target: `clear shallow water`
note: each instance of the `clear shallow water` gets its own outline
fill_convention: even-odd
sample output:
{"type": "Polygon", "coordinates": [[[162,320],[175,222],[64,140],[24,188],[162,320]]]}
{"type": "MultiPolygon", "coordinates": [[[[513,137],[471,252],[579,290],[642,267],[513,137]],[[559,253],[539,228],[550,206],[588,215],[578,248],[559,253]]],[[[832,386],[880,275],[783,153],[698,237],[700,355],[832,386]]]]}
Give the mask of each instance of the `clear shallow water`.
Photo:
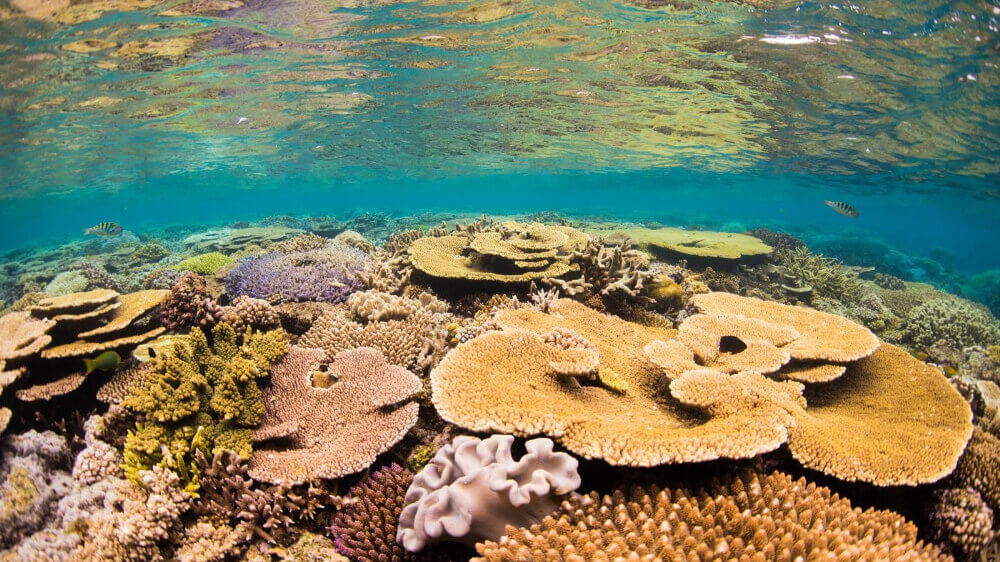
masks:
{"type": "Polygon", "coordinates": [[[997,244],[1000,114],[998,6],[995,2],[872,2],[865,5],[781,2],[757,7],[725,2],[576,3],[522,2],[193,2],[91,2],[64,6],[20,0],[7,3],[0,29],[0,249],[69,240],[94,223],[112,219],[137,232],[175,223],[217,223],[282,213],[337,214],[374,210],[405,214],[422,210],[521,211],[549,210],[735,229],[769,225],[816,240],[832,236],[875,237],[907,253],[922,255],[941,249],[955,257],[951,266],[965,273],[1000,267],[997,244]],[[823,199],[848,200],[862,211],[857,220],[844,219],[821,204],[823,199]]]}

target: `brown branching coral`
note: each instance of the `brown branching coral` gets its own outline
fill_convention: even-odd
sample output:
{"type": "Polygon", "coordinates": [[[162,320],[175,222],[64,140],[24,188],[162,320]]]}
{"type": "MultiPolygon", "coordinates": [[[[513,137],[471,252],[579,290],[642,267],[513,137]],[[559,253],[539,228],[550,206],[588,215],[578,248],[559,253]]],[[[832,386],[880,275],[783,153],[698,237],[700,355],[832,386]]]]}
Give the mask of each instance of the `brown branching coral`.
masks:
{"type": "Polygon", "coordinates": [[[286,427],[290,422],[298,425],[290,436],[291,446],[270,447],[266,442],[256,446],[250,465],[250,474],[253,478],[278,483],[299,483],[316,478],[335,478],[361,470],[372,463],[378,455],[400,440],[417,421],[418,405],[408,400],[421,389],[421,380],[401,367],[387,364],[383,355],[373,348],[359,348],[336,355],[325,370],[321,369],[327,358],[322,350],[293,346],[288,355],[271,369],[271,386],[263,392],[266,408],[263,424],[254,435],[268,434],[273,427],[286,427]]]}
{"type": "Polygon", "coordinates": [[[447,350],[448,331],[446,326],[452,321],[450,315],[434,312],[425,308],[419,308],[405,318],[370,322],[363,324],[356,322],[343,308],[333,308],[324,312],[300,339],[299,346],[323,349],[330,360],[340,352],[362,347],[372,347],[381,351],[390,363],[420,372],[437,363],[447,350]]]}
{"type": "Polygon", "coordinates": [[[1000,472],[997,468],[1000,464],[1000,439],[976,426],[966,449],[959,462],[955,474],[956,479],[961,485],[976,489],[995,511],[1000,511],[1000,472]]]}
{"type": "Polygon", "coordinates": [[[778,261],[784,267],[802,283],[812,288],[818,295],[832,298],[845,303],[857,303],[863,295],[861,283],[856,274],[845,271],[841,266],[840,262],[820,255],[811,254],[804,246],[795,249],[779,252],[778,261]]]}
{"type": "Polygon", "coordinates": [[[948,560],[938,549],[918,540],[916,527],[892,511],[861,510],[823,487],[778,472],[767,475],[748,473],[715,481],[709,487],[693,491],[683,488],[634,488],[602,497],[595,493],[565,501],[559,513],[528,529],[511,529],[497,542],[487,541],[476,546],[482,561],[559,559],[579,561],[619,559],[682,560],[698,559],[767,560],[825,559],[849,561],[862,560],[948,560]]]}
{"type": "Polygon", "coordinates": [[[947,488],[935,492],[927,510],[928,520],[935,540],[947,543],[971,560],[985,550],[995,537],[993,529],[994,514],[991,508],[985,504],[979,492],[971,488],[947,488]]]}

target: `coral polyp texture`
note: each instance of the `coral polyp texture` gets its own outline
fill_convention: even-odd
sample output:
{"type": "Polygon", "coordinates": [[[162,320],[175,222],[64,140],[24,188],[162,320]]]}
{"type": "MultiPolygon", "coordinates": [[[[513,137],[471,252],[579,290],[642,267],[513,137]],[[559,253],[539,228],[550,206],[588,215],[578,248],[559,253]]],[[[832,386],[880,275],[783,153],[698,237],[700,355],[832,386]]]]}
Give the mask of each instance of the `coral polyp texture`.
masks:
{"type": "Polygon", "coordinates": [[[329,361],[322,350],[293,346],[287,356],[272,368],[270,385],[263,396],[265,406],[262,425],[255,432],[256,445],[248,471],[253,478],[278,483],[300,483],[316,478],[335,478],[362,470],[373,462],[376,456],[398,442],[417,421],[418,405],[410,400],[422,387],[420,379],[402,367],[388,364],[379,350],[364,347],[339,353],[329,361]],[[270,447],[267,442],[280,437],[278,446],[270,447]]]}
{"type": "Polygon", "coordinates": [[[564,501],[557,513],[528,528],[511,529],[498,541],[489,541],[476,545],[482,561],[536,560],[542,552],[548,559],[579,560],[648,559],[653,560],[688,560],[695,556],[699,559],[766,560],[824,559],[839,560],[949,560],[938,548],[918,540],[917,527],[892,511],[862,510],[824,488],[779,472],[767,475],[746,473],[716,481],[701,489],[637,487],[603,496],[593,493],[564,501]]]}
{"type": "Polygon", "coordinates": [[[266,300],[272,304],[305,301],[341,302],[362,285],[352,273],[363,270],[368,259],[367,254],[349,246],[331,241],[316,249],[286,253],[274,252],[254,257],[244,258],[223,277],[229,296],[247,296],[266,300]]]}
{"type": "MultiPolygon", "coordinates": [[[[617,465],[647,466],[725,458],[746,458],[776,449],[787,441],[793,456],[805,465],[846,480],[860,480],[886,485],[933,482],[951,473],[971,433],[971,410],[940,373],[895,347],[880,343],[869,331],[842,318],[802,308],[713,293],[692,299],[705,312],[691,317],[693,328],[676,331],[635,325],[594,311],[574,301],[559,300],[545,314],[530,309],[500,310],[494,319],[504,330],[486,333],[455,348],[431,374],[434,404],[442,418],[472,430],[551,435],[573,452],[617,465]],[[628,385],[625,393],[560,375],[558,364],[579,361],[579,351],[546,343],[543,334],[556,328],[571,329],[595,345],[598,367],[609,370],[628,385]],[[814,389],[782,377],[781,366],[790,359],[845,362],[844,375],[814,389]],[[910,453],[916,448],[926,453],[917,457],[910,453]]],[[[797,370],[792,379],[804,379],[797,370]]]]}
{"type": "Polygon", "coordinates": [[[531,526],[557,510],[559,497],[571,492],[580,486],[581,480],[577,471],[578,461],[567,453],[553,452],[553,442],[545,437],[525,441],[526,452],[518,459],[514,460],[512,448],[514,437],[507,435],[495,435],[483,439],[461,435],[439,450],[427,465],[415,476],[406,493],[405,506],[400,514],[396,539],[407,551],[421,551],[428,543],[438,541],[459,541],[471,545],[483,540],[494,540],[500,537],[507,526],[531,526]]]}
{"type": "Polygon", "coordinates": [[[394,463],[373,472],[351,490],[343,507],[334,518],[331,530],[337,551],[353,560],[386,560],[400,562],[419,559],[408,552],[397,542],[396,537],[400,514],[404,508],[406,492],[413,481],[414,473],[394,463]]]}

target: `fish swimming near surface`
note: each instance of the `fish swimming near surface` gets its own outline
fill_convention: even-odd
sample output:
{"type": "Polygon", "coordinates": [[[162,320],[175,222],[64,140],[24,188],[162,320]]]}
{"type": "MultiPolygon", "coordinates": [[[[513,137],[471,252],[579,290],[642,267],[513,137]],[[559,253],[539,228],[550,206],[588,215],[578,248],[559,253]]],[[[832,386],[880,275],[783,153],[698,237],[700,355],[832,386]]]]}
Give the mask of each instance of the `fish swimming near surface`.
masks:
{"type": "Polygon", "coordinates": [[[858,217],[859,213],[857,209],[851,205],[845,202],[824,200],[824,204],[830,207],[839,213],[848,217],[854,218],[858,217]]]}
{"type": "Polygon", "coordinates": [[[120,234],[123,230],[121,226],[113,222],[103,222],[84,230],[84,235],[95,234],[99,236],[114,236],[120,234]]]}
{"type": "Polygon", "coordinates": [[[121,358],[117,352],[113,351],[105,351],[93,359],[83,359],[86,369],[86,375],[90,374],[96,370],[107,371],[113,370],[119,366],[121,362],[121,358]]]}

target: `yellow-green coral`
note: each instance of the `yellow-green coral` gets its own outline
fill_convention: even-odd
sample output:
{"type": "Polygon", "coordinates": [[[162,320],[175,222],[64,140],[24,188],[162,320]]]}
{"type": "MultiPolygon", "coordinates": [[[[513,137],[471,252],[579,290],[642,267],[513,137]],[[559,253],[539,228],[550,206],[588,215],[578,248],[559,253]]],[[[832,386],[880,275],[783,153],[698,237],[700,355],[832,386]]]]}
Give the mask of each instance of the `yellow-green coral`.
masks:
{"type": "Polygon", "coordinates": [[[204,275],[213,275],[223,268],[232,265],[235,259],[218,252],[210,252],[185,259],[174,266],[175,270],[188,271],[204,275]]]}
{"type": "Polygon", "coordinates": [[[230,324],[222,322],[211,331],[211,344],[204,330],[192,330],[187,346],[176,346],[174,353],[157,359],[149,376],[123,402],[125,407],[141,416],[136,428],[127,436],[125,454],[127,475],[135,475],[158,464],[176,471],[190,490],[197,490],[196,474],[191,470],[195,448],[208,455],[219,449],[232,450],[245,457],[251,454],[251,429],[260,423],[265,407],[257,379],[267,375],[271,364],[286,353],[289,345],[286,335],[281,329],[259,334],[248,331],[240,337],[230,324]]]}

